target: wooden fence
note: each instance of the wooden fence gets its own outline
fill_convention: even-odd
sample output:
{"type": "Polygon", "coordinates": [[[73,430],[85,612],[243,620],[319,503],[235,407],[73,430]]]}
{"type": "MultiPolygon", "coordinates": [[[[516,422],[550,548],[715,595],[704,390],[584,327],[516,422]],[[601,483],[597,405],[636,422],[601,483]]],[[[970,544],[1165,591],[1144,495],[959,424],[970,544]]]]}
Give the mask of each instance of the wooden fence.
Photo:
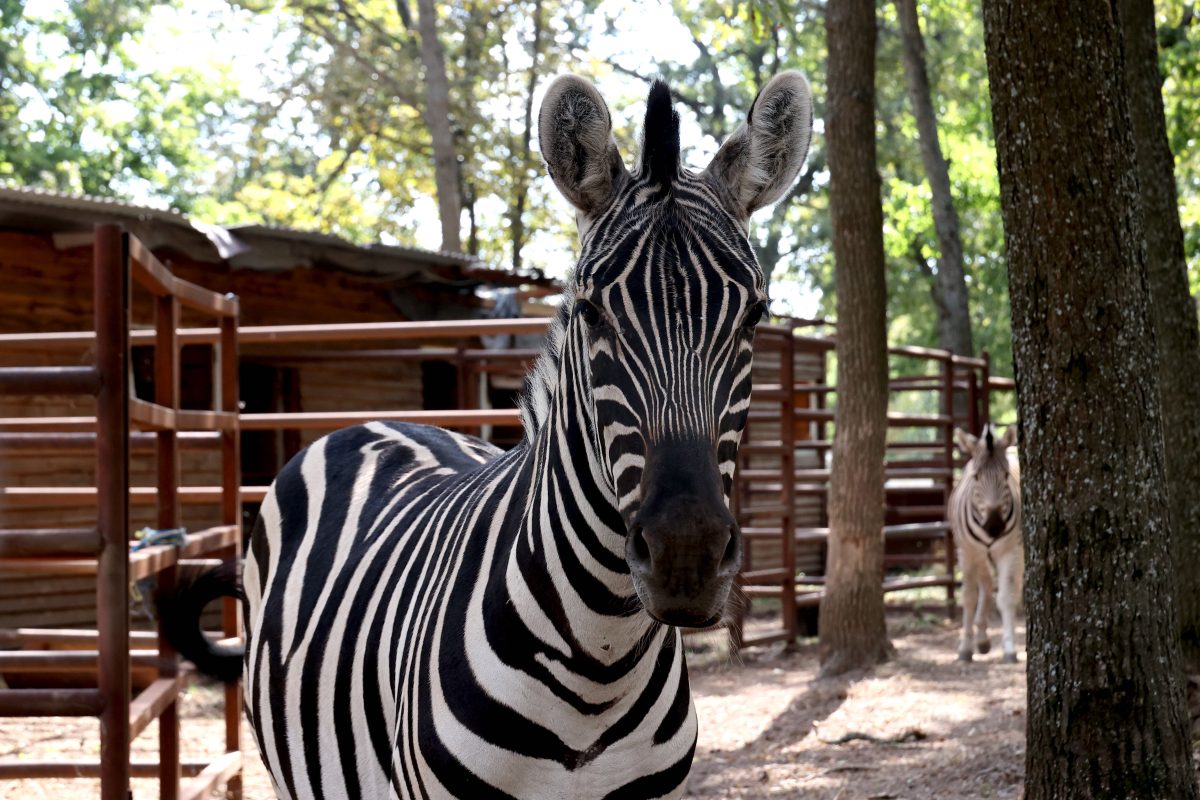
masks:
{"type": "MultiPolygon", "coordinates": [[[[127,800],[130,776],[158,776],[161,798],[203,798],[219,783],[227,782],[231,797],[240,797],[240,689],[230,685],[225,692],[226,752],[207,764],[180,764],[178,701],[185,679],[179,659],[160,633],[130,637],[129,585],[152,576],[167,587],[175,580],[177,568],[190,559],[235,557],[240,553],[237,299],[215,294],[176,278],[137,240],[113,225],[97,227],[94,248],[94,332],[87,333],[96,361],[88,366],[0,368],[0,393],[23,395],[52,394],[94,395],[95,416],[65,420],[41,419],[39,426],[3,425],[8,445],[93,448],[96,461],[96,486],[70,490],[59,487],[5,487],[0,506],[35,497],[41,502],[85,504],[96,508],[96,525],[88,528],[0,530],[0,576],[40,574],[95,576],[96,631],[11,630],[0,633],[0,643],[17,649],[0,651],[0,673],[22,686],[0,690],[0,716],[98,716],[102,746],[98,761],[0,760],[0,778],[100,777],[102,800],[127,800]],[[223,459],[222,484],[210,490],[221,506],[222,524],[186,535],[179,544],[131,548],[129,518],[129,459],[131,427],[152,432],[157,455],[157,485],[141,495],[157,505],[157,526],[171,529],[179,525],[179,430],[210,431],[223,459]],[[220,405],[209,411],[184,411],[179,408],[179,322],[182,307],[218,318],[220,405]],[[131,396],[129,362],[131,279],[154,297],[156,396],[151,402],[131,396]],[[159,761],[131,765],[129,744],[155,719],[159,720],[159,761]],[[84,675],[84,688],[62,688],[56,678],[73,673],[84,675]]],[[[222,611],[225,637],[239,636],[237,602],[227,600],[222,611]]],[[[27,342],[17,334],[8,343],[27,342]]]]}

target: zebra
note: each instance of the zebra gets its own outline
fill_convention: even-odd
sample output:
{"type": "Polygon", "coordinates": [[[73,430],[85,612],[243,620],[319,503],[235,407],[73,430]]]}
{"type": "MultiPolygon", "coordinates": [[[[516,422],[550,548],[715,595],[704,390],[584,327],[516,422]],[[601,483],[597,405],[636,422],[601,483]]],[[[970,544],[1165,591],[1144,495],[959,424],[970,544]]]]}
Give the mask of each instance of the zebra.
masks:
{"type": "Polygon", "coordinates": [[[1014,619],[1021,594],[1024,574],[1024,559],[1019,467],[1010,462],[1006,451],[1016,440],[1016,427],[1007,428],[1003,437],[997,439],[989,423],[978,438],[956,428],[953,433],[961,451],[969,458],[960,480],[951,493],[947,511],[963,574],[963,614],[958,659],[971,662],[974,649],[985,655],[990,649],[987,621],[995,583],[999,584],[997,600],[1002,619],[1003,662],[1017,662],[1014,635],[1014,619]]]}
{"type": "Polygon", "coordinates": [[[695,750],[698,726],[682,647],[681,628],[717,625],[742,561],[743,539],[729,508],[736,454],[749,409],[754,330],[769,310],[765,282],[748,237],[750,215],[787,193],[806,157],[812,126],[811,91],[803,75],[789,70],[773,77],[754,99],[745,121],[699,173],[681,165],[679,116],[667,84],[657,80],[649,89],[640,158],[631,171],[618,152],[608,106],[588,80],[566,74],[550,84],[538,116],[540,146],[550,177],[576,211],[581,251],[544,349],[527,378],[520,407],[525,439],[508,453],[465,435],[420,425],[375,422],[334,432],[295,456],[272,483],[252,534],[241,580],[245,647],[218,650],[198,630],[198,611],[209,598],[240,591],[229,565],[160,600],[160,611],[178,649],[200,669],[229,680],[243,672],[246,711],[277,795],[289,798],[677,798],[682,794],[695,750]]]}

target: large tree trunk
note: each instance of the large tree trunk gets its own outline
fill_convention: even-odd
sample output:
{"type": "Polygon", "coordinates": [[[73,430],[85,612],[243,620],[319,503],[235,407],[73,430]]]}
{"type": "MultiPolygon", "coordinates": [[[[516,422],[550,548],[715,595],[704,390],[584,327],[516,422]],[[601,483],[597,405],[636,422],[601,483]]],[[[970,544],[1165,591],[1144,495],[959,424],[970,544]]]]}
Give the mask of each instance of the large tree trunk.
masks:
{"type": "Polygon", "coordinates": [[[1197,797],[1182,686],[1164,478],[1157,357],[1150,314],[1134,148],[1123,80],[1121,33],[1109,9],[1081,0],[1048,3],[984,0],[984,21],[1009,268],[1019,412],[1027,558],[1028,700],[1025,797],[1029,800],[1070,797],[1190,800],[1197,797]]]}
{"type": "Polygon", "coordinates": [[[876,164],[874,87],[876,20],[873,0],[828,0],[826,20],[828,43],[828,109],[826,125],[838,313],[837,384],[840,388],[836,412],[829,513],[830,525],[826,592],[820,608],[820,657],[823,674],[830,675],[879,663],[890,654],[882,598],[884,481],[887,393],[886,298],[880,182],[876,164]]]}
{"type": "Polygon", "coordinates": [[[1165,448],[1165,463],[1184,662],[1189,671],[1200,671],[1200,450],[1200,392],[1195,391],[1200,370],[1200,338],[1194,301],[1190,297],[1182,231],[1178,208],[1173,159],[1166,133],[1152,0],[1121,0],[1119,7],[1125,52],[1125,77],[1135,144],[1140,192],[1145,225],[1146,251],[1152,315],[1158,346],[1163,429],[1170,446],[1165,448]]]}
{"type": "Polygon", "coordinates": [[[454,252],[461,252],[460,233],[461,202],[457,153],[451,123],[451,110],[448,81],[441,42],[437,35],[437,12],[433,0],[417,0],[418,17],[417,25],[420,42],[420,52],[425,74],[426,102],[423,114],[431,137],[434,160],[435,182],[442,233],[441,249],[454,252]]]}
{"type": "Polygon", "coordinates": [[[960,355],[972,356],[974,352],[969,313],[968,295],[964,272],[963,251],[958,217],[954,206],[947,163],[940,147],[937,124],[926,66],[925,51],[915,0],[895,0],[904,46],[904,59],[908,93],[917,124],[920,149],[932,196],[932,210],[939,247],[938,270],[934,286],[938,316],[939,343],[942,348],[960,355]]]}
{"type": "Polygon", "coordinates": [[[519,271],[522,265],[522,251],[527,238],[524,216],[528,199],[530,173],[533,167],[531,144],[534,96],[539,72],[544,27],[542,2],[536,0],[533,11],[533,37],[530,51],[531,63],[528,74],[522,134],[518,155],[520,162],[510,216],[510,236],[512,248],[512,270],[519,271]]]}

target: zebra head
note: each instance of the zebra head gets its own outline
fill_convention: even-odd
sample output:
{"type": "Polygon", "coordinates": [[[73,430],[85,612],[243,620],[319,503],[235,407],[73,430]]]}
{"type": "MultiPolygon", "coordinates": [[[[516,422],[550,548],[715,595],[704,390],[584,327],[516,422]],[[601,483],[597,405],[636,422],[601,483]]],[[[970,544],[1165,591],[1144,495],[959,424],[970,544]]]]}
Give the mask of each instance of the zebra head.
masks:
{"type": "Polygon", "coordinates": [[[1013,488],[1015,474],[1008,460],[1007,450],[1016,440],[1016,426],[1009,426],[1002,437],[997,439],[989,423],[978,438],[958,428],[953,431],[959,448],[970,459],[964,469],[961,481],[967,486],[972,521],[994,540],[1010,529],[1018,510],[1013,488]]]}
{"type": "Polygon", "coordinates": [[[625,528],[625,557],[637,595],[647,612],[658,621],[684,626],[707,626],[719,620],[742,559],[742,536],[728,508],[737,449],[748,412],[754,330],[769,308],[764,279],[747,236],[750,214],[780,198],[790,188],[806,157],[811,131],[811,97],[808,82],[796,71],[775,76],[754,100],[745,123],[727,140],[704,171],[696,173],[681,166],[678,116],[667,85],[657,81],[649,91],[640,159],[629,171],[617,149],[608,108],[594,86],[575,76],[560,77],[549,87],[539,117],[540,144],[547,167],[561,193],[576,207],[581,249],[562,315],[559,384],[578,398],[579,415],[588,432],[590,463],[601,473],[625,528]]]}

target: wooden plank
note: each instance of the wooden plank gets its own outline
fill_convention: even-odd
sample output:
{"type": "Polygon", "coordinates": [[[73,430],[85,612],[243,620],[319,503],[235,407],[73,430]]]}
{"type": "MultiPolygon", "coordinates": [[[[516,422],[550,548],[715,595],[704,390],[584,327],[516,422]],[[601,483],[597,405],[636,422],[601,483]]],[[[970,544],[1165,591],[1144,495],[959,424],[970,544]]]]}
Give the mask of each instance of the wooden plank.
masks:
{"type": "Polygon", "coordinates": [[[240,415],[240,426],[242,430],[314,429],[328,430],[375,421],[395,421],[451,427],[466,427],[486,425],[520,425],[520,414],[518,409],[486,409],[482,410],[445,410],[431,411],[399,410],[244,414],[240,415]]]}
{"type": "MultiPolygon", "coordinates": [[[[392,410],[241,414],[237,421],[242,430],[330,430],[375,421],[394,421],[450,427],[466,427],[486,425],[500,425],[517,426],[521,424],[519,409],[483,409],[479,410],[392,410]]],[[[96,425],[95,417],[85,416],[64,417],[16,417],[0,418],[0,431],[40,433],[94,432],[96,425]]],[[[133,400],[133,407],[138,409],[136,423],[156,430],[170,429],[178,415],[144,401],[133,400]]],[[[231,430],[237,427],[230,412],[179,412],[188,419],[190,428],[231,430]]]]}
{"type": "Polygon", "coordinates": [[[49,593],[64,594],[89,593],[94,594],[95,583],[86,576],[65,576],[50,578],[40,575],[30,575],[26,576],[14,575],[7,576],[0,586],[0,597],[8,599],[18,599],[44,596],[49,593]]]}
{"type": "Polygon", "coordinates": [[[23,613],[91,609],[95,607],[95,598],[94,581],[92,587],[69,593],[55,592],[15,598],[0,598],[0,616],[18,616],[23,613]]]}
{"type": "MultiPolygon", "coordinates": [[[[98,761],[82,760],[68,760],[38,761],[21,759],[19,760],[0,760],[0,780],[54,778],[63,779],[86,778],[99,778],[101,773],[101,766],[98,761]]],[[[152,778],[158,775],[159,765],[158,761],[134,760],[130,765],[132,778],[152,778]]],[[[192,776],[199,774],[206,766],[203,762],[187,761],[181,763],[183,775],[192,776]]]]}
{"type": "Polygon", "coordinates": [[[158,718],[176,700],[185,680],[184,676],[178,675],[172,678],[160,678],[155,680],[132,701],[129,708],[130,730],[130,739],[135,739],[153,720],[158,718]]]}
{"type": "Polygon", "coordinates": [[[60,556],[96,555],[101,545],[99,534],[93,527],[80,529],[26,529],[0,530],[0,557],[60,556]]]}
{"type": "Polygon", "coordinates": [[[236,299],[203,288],[176,276],[136,237],[130,236],[128,240],[133,279],[156,296],[175,295],[181,304],[200,312],[218,316],[238,316],[238,303],[236,299]]]}
{"type": "Polygon", "coordinates": [[[130,423],[144,429],[156,431],[176,429],[176,413],[173,409],[151,402],[136,398],[130,398],[129,405],[130,423]]]}
{"type": "Polygon", "coordinates": [[[214,527],[188,534],[186,543],[181,549],[181,558],[195,558],[199,556],[222,548],[240,544],[240,529],[238,525],[223,525],[214,527]]]}
{"type": "MultiPolygon", "coordinates": [[[[187,540],[181,548],[171,545],[160,545],[148,547],[129,554],[129,580],[137,581],[156,573],[174,564],[179,557],[193,557],[237,543],[238,526],[218,526],[188,535],[187,540]]],[[[97,559],[64,558],[37,558],[7,557],[0,559],[0,573],[23,572],[54,573],[68,575],[86,575],[97,574],[97,559]]]]}
{"type": "Polygon", "coordinates": [[[794,637],[786,630],[779,630],[743,639],[742,644],[743,647],[754,646],[759,646],[774,643],[780,641],[788,641],[794,637]]]}
{"type": "MultiPolygon", "coordinates": [[[[0,432],[0,449],[6,456],[15,455],[54,453],[93,453],[97,436],[94,431],[70,433],[0,432]]],[[[219,434],[214,432],[188,432],[180,432],[178,438],[181,446],[190,450],[209,448],[219,443],[219,434]]],[[[130,449],[138,453],[154,452],[157,437],[152,433],[142,431],[130,433],[130,449]]]]}
{"type": "Polygon", "coordinates": [[[0,418],[0,431],[50,433],[75,432],[94,432],[96,428],[96,418],[92,416],[50,416],[46,417],[18,417],[0,418]]]}
{"type": "MultiPolygon", "coordinates": [[[[98,650],[20,650],[18,651],[0,651],[0,673],[69,672],[95,672],[98,668],[98,650]]],[[[130,654],[132,666],[140,668],[157,668],[159,661],[158,650],[131,650],[130,654]]]]}
{"type": "MultiPolygon", "coordinates": [[[[315,325],[239,326],[238,337],[241,344],[281,344],[456,339],[503,334],[530,335],[545,334],[550,319],[521,318],[517,319],[486,319],[443,321],[350,323],[315,325]]],[[[91,331],[67,332],[0,334],[0,348],[8,350],[83,349],[93,345],[95,337],[91,331]]],[[[215,327],[179,329],[179,344],[216,344],[219,340],[219,329],[215,327]]],[[[153,331],[131,331],[130,339],[134,345],[153,344],[153,331]]]]}
{"type": "MultiPolygon", "coordinates": [[[[12,630],[0,630],[0,645],[27,647],[47,647],[81,645],[95,648],[98,640],[98,634],[95,630],[85,629],[51,629],[25,627],[12,630]]],[[[131,648],[135,648],[139,645],[151,647],[156,640],[156,635],[150,632],[130,631],[129,638],[131,648]]]]}
{"type": "Polygon", "coordinates": [[[757,569],[744,572],[740,576],[740,580],[744,583],[748,585],[768,583],[780,583],[789,579],[789,571],[785,568],[770,568],[766,569],[757,569]]]}
{"type": "Polygon", "coordinates": [[[93,689],[0,689],[0,717],[87,716],[98,716],[103,708],[103,699],[99,690],[93,689]]]}
{"type": "Polygon", "coordinates": [[[182,431],[208,431],[236,431],[239,426],[238,413],[226,411],[196,410],[181,410],[176,412],[177,430],[182,431]]]}
{"type": "Polygon", "coordinates": [[[34,395],[39,394],[60,395],[95,395],[99,387],[99,374],[94,366],[31,366],[27,367],[0,367],[0,395],[34,395]]]}
{"type": "MultiPolygon", "coordinates": [[[[92,506],[96,501],[96,491],[94,487],[9,487],[0,487],[0,505],[5,505],[9,508],[33,507],[92,506]]],[[[205,503],[215,504],[222,501],[222,489],[215,486],[188,486],[179,488],[180,502],[196,504],[205,503]]],[[[129,500],[132,505],[147,506],[156,504],[157,487],[129,487],[129,500]]],[[[242,488],[243,498],[264,497],[268,487],[251,487],[242,488]]]]}
{"type": "Polygon", "coordinates": [[[224,754],[215,759],[196,776],[185,784],[180,791],[180,800],[201,800],[207,797],[213,789],[239,773],[242,767],[242,754],[238,751],[231,751],[224,754]]]}

